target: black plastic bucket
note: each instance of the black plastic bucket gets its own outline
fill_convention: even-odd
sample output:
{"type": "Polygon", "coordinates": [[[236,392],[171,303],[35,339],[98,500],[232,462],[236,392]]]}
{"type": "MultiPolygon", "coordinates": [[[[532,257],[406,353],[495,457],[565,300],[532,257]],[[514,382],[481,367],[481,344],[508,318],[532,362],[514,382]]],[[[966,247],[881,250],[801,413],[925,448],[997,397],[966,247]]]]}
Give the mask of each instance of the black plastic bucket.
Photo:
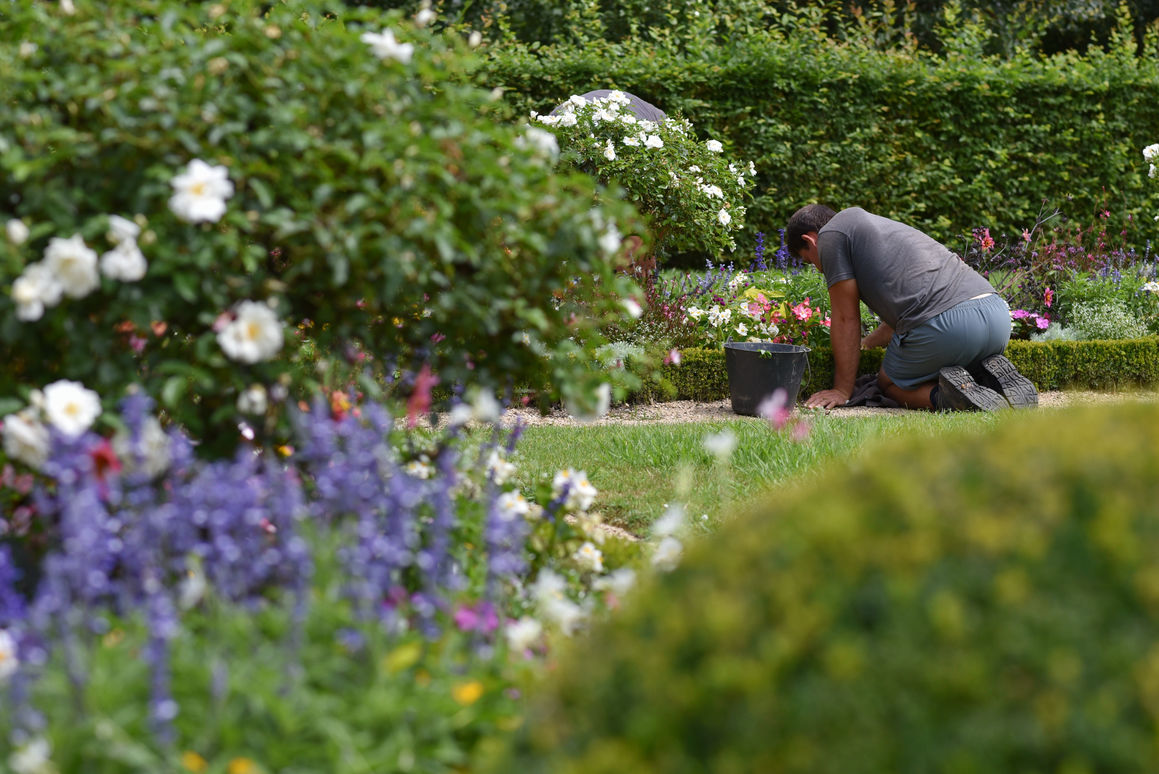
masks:
{"type": "Polygon", "coordinates": [[[794,405],[808,364],[809,348],[795,345],[757,342],[729,342],[724,345],[731,401],[734,413],[755,416],[762,401],[779,389],[785,389],[788,405],[794,405]]]}

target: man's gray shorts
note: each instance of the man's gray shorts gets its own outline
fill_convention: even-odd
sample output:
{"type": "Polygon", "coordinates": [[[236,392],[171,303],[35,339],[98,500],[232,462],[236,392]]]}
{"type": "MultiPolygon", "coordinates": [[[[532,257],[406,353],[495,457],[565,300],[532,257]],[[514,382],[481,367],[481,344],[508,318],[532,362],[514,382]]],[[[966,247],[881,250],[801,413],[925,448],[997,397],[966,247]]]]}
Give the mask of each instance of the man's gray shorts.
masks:
{"type": "Polygon", "coordinates": [[[882,368],[892,382],[903,389],[909,389],[926,382],[936,381],[941,368],[956,365],[970,367],[985,357],[1003,352],[1011,336],[1011,320],[1008,304],[996,293],[981,297],[964,301],[904,334],[894,334],[884,356],[882,368]]]}

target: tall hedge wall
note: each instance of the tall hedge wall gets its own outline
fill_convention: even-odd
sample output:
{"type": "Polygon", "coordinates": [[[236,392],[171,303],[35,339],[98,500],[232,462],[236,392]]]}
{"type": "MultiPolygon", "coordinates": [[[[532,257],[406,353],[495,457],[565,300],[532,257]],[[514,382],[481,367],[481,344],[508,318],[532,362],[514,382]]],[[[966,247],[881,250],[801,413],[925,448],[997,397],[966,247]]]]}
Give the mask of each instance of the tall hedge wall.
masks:
{"type": "MultiPolygon", "coordinates": [[[[976,226],[1014,235],[1033,223],[1045,200],[1087,226],[1106,208],[1115,232],[1131,213],[1137,218],[1159,211],[1159,204],[1141,156],[1141,148],[1159,139],[1159,60],[1134,56],[1134,42],[1127,33],[1110,51],[1036,59],[1026,55],[1007,60],[983,57],[966,40],[941,58],[913,51],[876,51],[865,45],[825,41],[819,29],[753,34],[723,46],[707,43],[696,51],[677,52],[655,44],[634,43],[532,48],[509,44],[491,53],[489,81],[503,89],[516,112],[548,109],[569,95],[598,87],[614,87],[633,92],[667,110],[684,114],[704,133],[722,140],[734,156],[755,161],[758,171],[757,201],[750,211],[751,232],[773,233],[800,204],[821,200],[837,207],[856,205],[907,221],[950,242],[976,226]]],[[[1155,229],[1150,217],[1144,217],[1140,227],[1155,229]]]]}

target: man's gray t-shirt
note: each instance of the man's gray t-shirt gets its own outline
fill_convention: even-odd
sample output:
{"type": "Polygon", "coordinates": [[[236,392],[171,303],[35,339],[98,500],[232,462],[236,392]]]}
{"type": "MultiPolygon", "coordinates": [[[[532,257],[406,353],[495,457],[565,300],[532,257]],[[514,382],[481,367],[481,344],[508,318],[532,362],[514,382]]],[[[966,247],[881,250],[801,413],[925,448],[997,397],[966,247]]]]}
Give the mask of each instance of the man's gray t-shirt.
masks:
{"type": "Polygon", "coordinates": [[[982,294],[996,292],[990,283],[944,246],[921,231],[896,221],[853,207],[838,212],[818,233],[818,247],[823,273],[829,286],[848,279],[856,279],[861,300],[900,335],[912,329],[961,302],[982,294]]]}

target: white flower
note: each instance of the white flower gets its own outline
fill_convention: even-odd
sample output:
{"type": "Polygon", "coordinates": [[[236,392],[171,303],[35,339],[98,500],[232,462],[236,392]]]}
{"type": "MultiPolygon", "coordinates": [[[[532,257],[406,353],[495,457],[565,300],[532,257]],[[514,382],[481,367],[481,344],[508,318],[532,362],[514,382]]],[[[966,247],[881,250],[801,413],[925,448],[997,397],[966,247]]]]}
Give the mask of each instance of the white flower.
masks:
{"type": "Polygon", "coordinates": [[[363,33],[360,37],[361,41],[370,46],[373,54],[381,60],[394,59],[404,64],[408,64],[413,56],[414,50],[414,44],[401,44],[397,42],[391,29],[385,27],[381,34],[370,32],[363,33]]]}
{"type": "Polygon", "coordinates": [[[1142,286],[1141,291],[1148,293],[1159,293],[1159,282],[1153,281],[1149,281],[1142,286]]]}
{"type": "Polygon", "coordinates": [[[19,663],[16,641],[7,630],[0,629],[0,685],[4,684],[17,670],[19,663]]]}
{"type": "Polygon", "coordinates": [[[126,471],[132,473],[142,473],[150,479],[157,477],[168,469],[171,461],[170,440],[157,418],[148,415],[142,423],[135,444],[127,431],[121,431],[114,435],[112,442],[114,452],[125,467],[126,471]]]}
{"type": "Polygon", "coordinates": [[[705,449],[714,455],[719,459],[723,460],[728,458],[736,447],[737,441],[735,434],[730,430],[726,428],[717,433],[711,434],[705,437],[702,442],[705,449]]]}
{"type": "Polygon", "coordinates": [[[39,422],[32,411],[27,410],[16,414],[10,414],[3,419],[2,429],[5,454],[10,458],[21,462],[36,470],[42,469],[46,461],[50,448],[50,434],[48,428],[39,422]]]}
{"type": "Polygon", "coordinates": [[[12,297],[17,306],[17,318],[23,321],[34,321],[42,318],[45,308],[58,304],[64,290],[53,273],[42,262],[28,265],[20,276],[13,282],[12,297]]]}
{"type": "Polygon", "coordinates": [[[613,140],[608,137],[603,153],[604,157],[609,161],[614,161],[616,157],[613,140]]]}
{"type": "Polygon", "coordinates": [[[239,394],[237,401],[237,408],[240,413],[254,415],[260,415],[265,414],[268,406],[268,397],[267,392],[264,386],[260,384],[253,384],[239,394]]]}
{"type": "Polygon", "coordinates": [[[750,176],[755,176],[755,172],[756,172],[754,163],[750,160],[748,164],[748,169],[750,176]]]}
{"type": "Polygon", "coordinates": [[[563,127],[571,127],[576,125],[578,120],[576,115],[571,112],[565,112],[559,115],[559,125],[563,127]]]}
{"type": "Polygon", "coordinates": [[[22,59],[27,59],[34,55],[38,49],[38,44],[28,41],[22,41],[17,52],[22,59]]]}
{"type": "Polygon", "coordinates": [[[748,329],[746,325],[742,322],[736,326],[736,331],[738,335],[743,337],[748,335],[748,329]]]}
{"type": "Polygon", "coordinates": [[[744,271],[740,271],[733,276],[728,283],[729,289],[734,290],[741,285],[748,281],[748,277],[744,271]]]}
{"type": "Polygon", "coordinates": [[[621,302],[628,314],[633,319],[638,319],[642,316],[643,310],[640,304],[632,298],[625,298],[621,302]]]}
{"type": "Polygon", "coordinates": [[[705,144],[707,149],[712,152],[722,152],[723,148],[722,143],[716,140],[707,140],[705,144]]]}
{"type": "MultiPolygon", "coordinates": [[[[16,748],[10,755],[8,759],[8,764],[13,774],[49,774],[55,771],[50,759],[51,748],[47,740],[40,736],[16,748]]],[[[68,1],[71,8],[71,0],[68,1]]]]}
{"type": "Polygon", "coordinates": [[[430,479],[434,474],[434,467],[429,463],[429,458],[423,455],[418,459],[407,463],[404,469],[407,474],[413,477],[421,479],[430,479]]]}
{"type": "Polygon", "coordinates": [[[623,567],[595,580],[592,585],[593,589],[599,591],[609,591],[616,596],[621,597],[627,594],[635,584],[637,574],[631,568],[623,567]]]}
{"type": "Polygon", "coordinates": [[[649,135],[644,142],[645,147],[658,149],[663,147],[664,144],[662,139],[657,135],[649,135]]]}
{"type": "Polygon", "coordinates": [[[212,166],[199,159],[194,159],[189,163],[184,171],[173,178],[171,182],[175,192],[169,201],[169,208],[180,220],[191,223],[206,222],[218,222],[226,211],[226,200],[234,194],[234,187],[228,176],[228,170],[223,166],[212,166]]]}
{"type": "Polygon", "coordinates": [[[463,403],[458,403],[454,405],[449,413],[448,420],[451,427],[458,427],[464,425],[473,418],[473,413],[470,405],[463,403]]]}
{"type": "Polygon", "coordinates": [[[1145,161],[1151,162],[1159,158],[1159,143],[1147,146],[1143,150],[1143,156],[1145,161]]]}
{"type": "Polygon", "coordinates": [[[147,270],[147,261],[135,240],[127,239],[117,244],[115,248],[103,254],[100,260],[100,269],[102,274],[111,279],[127,282],[134,282],[143,278],[147,270]]]}
{"type": "Polygon", "coordinates": [[[533,598],[544,617],[556,624],[568,637],[581,627],[586,617],[585,610],[565,596],[566,583],[562,577],[550,570],[542,570],[539,576],[530,589],[533,598]]]}
{"type": "Polygon", "coordinates": [[[576,509],[586,512],[592,504],[598,492],[589,481],[585,472],[568,469],[557,472],[553,479],[553,487],[552,498],[560,498],[566,485],[567,493],[564,508],[569,510],[576,509]]]}
{"type": "Polygon", "coordinates": [[[246,300],[239,305],[236,318],[225,326],[217,335],[218,343],[231,359],[245,363],[254,363],[271,359],[281,349],[283,342],[283,328],[274,311],[266,304],[246,300]]]}
{"type": "Polygon", "coordinates": [[[631,125],[636,124],[637,120],[633,113],[629,113],[625,113],[619,116],[619,120],[623,123],[627,125],[631,125]]]}
{"type": "Polygon", "coordinates": [[[436,17],[436,13],[429,8],[423,8],[415,15],[414,20],[415,25],[420,28],[424,27],[434,20],[436,17]]]}
{"type": "Polygon", "coordinates": [[[497,499],[496,503],[500,519],[507,522],[510,522],[527,515],[530,511],[530,505],[519,491],[511,491],[502,493],[497,499]]]}
{"type": "Polygon", "coordinates": [[[580,95],[571,95],[565,104],[569,104],[575,108],[584,108],[588,103],[586,98],[580,95]]]}
{"type": "Polygon", "coordinates": [[[1159,170],[1153,162],[1149,167],[1149,178],[1156,178],[1159,174],[1159,170]]]}
{"type": "Polygon", "coordinates": [[[701,169],[698,165],[693,165],[688,168],[689,173],[698,173],[702,170],[701,169]]]}
{"type": "Polygon", "coordinates": [[[498,449],[493,449],[488,458],[487,465],[488,472],[496,484],[501,485],[506,482],[509,478],[516,470],[516,466],[512,463],[503,458],[498,449]]]}
{"type": "Polygon", "coordinates": [[[638,120],[638,125],[642,132],[654,132],[658,126],[658,124],[652,121],[645,119],[638,120]]]}
{"type": "Polygon", "coordinates": [[[606,255],[610,255],[614,253],[619,249],[622,238],[620,233],[614,224],[609,224],[608,228],[602,233],[598,240],[600,248],[606,255]]]}
{"type": "Polygon", "coordinates": [[[635,147],[640,146],[640,140],[635,137],[631,136],[625,136],[623,140],[624,145],[635,147]]]}
{"type": "Polygon", "coordinates": [[[727,226],[731,222],[732,218],[726,209],[722,208],[719,212],[717,218],[719,222],[723,225],[727,226]]]}
{"type": "Polygon", "coordinates": [[[710,198],[716,198],[723,199],[723,192],[721,188],[715,185],[706,184],[699,186],[700,191],[710,198]]]}
{"type": "Polygon", "coordinates": [[[109,220],[107,237],[114,244],[120,244],[127,241],[134,241],[140,236],[140,228],[135,222],[117,215],[110,215],[109,220]]]}
{"type": "Polygon", "coordinates": [[[186,572],[186,576],[179,585],[177,598],[178,606],[181,610],[189,610],[196,606],[203,598],[208,589],[208,585],[200,558],[196,555],[190,555],[189,560],[189,567],[186,572]]]}
{"type": "Polygon", "coordinates": [[[67,380],[59,380],[43,388],[44,412],[49,423],[67,436],[72,437],[78,436],[90,428],[101,412],[100,399],[96,392],[86,388],[80,383],[67,380]]]}
{"type": "Polygon", "coordinates": [[[8,241],[14,245],[22,244],[29,238],[30,232],[29,228],[22,220],[13,218],[7,221],[6,226],[6,234],[8,241]]]}
{"type": "Polygon", "coordinates": [[[677,538],[669,536],[662,539],[654,551],[651,561],[654,568],[664,571],[669,571],[675,568],[678,564],[683,551],[683,545],[677,538]]]}
{"type": "Polygon", "coordinates": [[[64,294],[72,298],[81,298],[88,295],[99,286],[98,260],[96,252],[86,246],[82,237],[78,234],[68,239],[52,238],[44,254],[44,263],[60,285],[64,294]]]}
{"type": "Polygon", "coordinates": [[[548,131],[534,127],[528,127],[524,134],[515,140],[516,147],[530,150],[537,155],[553,160],[559,156],[559,146],[555,135],[548,131]]]}
{"type": "Polygon", "coordinates": [[[602,553],[592,542],[585,542],[580,547],[573,555],[572,558],[582,571],[597,573],[603,573],[603,568],[602,553]]]}
{"type": "Polygon", "coordinates": [[[668,506],[663,516],[652,524],[651,534],[653,537],[662,538],[676,535],[684,528],[686,520],[686,514],[684,506],[678,502],[668,506]]]}
{"type": "Polygon", "coordinates": [[[747,184],[746,180],[743,175],[737,177],[737,182],[739,187],[744,188],[747,184]]]}
{"type": "Polygon", "coordinates": [[[690,306],[685,310],[688,317],[698,322],[704,315],[705,311],[695,306],[690,306]]]}
{"type": "Polygon", "coordinates": [[[533,646],[542,636],[543,628],[541,623],[533,618],[525,616],[516,621],[508,624],[505,630],[505,634],[509,648],[513,651],[523,653],[533,646]]]}
{"type": "Polygon", "coordinates": [[[70,16],[76,14],[76,9],[73,0],[60,0],[60,7],[63,13],[70,16]]]}
{"type": "Polygon", "coordinates": [[[500,419],[502,412],[502,406],[492,393],[486,390],[480,389],[474,393],[471,405],[473,418],[479,421],[494,423],[500,419]]]}
{"type": "Polygon", "coordinates": [[[730,322],[732,313],[730,309],[722,308],[718,305],[714,305],[708,312],[708,321],[714,327],[719,327],[723,324],[730,322]]]}
{"type": "Polygon", "coordinates": [[[473,30],[468,37],[468,45],[472,48],[477,48],[483,41],[482,35],[478,30],[473,30]]]}

